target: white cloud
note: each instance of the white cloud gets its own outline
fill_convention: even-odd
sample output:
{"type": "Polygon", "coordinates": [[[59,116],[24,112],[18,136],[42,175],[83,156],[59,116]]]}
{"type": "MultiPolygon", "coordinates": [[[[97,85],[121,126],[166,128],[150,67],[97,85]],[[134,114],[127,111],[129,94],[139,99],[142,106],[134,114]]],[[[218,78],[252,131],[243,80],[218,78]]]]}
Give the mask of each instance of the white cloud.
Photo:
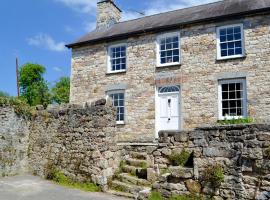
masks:
{"type": "Polygon", "coordinates": [[[63,42],[56,42],[51,36],[46,34],[41,33],[31,38],[28,38],[27,41],[29,45],[40,47],[43,47],[49,50],[54,51],[61,52],[66,50],[65,43],[63,42]]]}
{"type": "Polygon", "coordinates": [[[53,67],[53,70],[57,72],[62,72],[63,70],[61,68],[57,67],[53,67]]]}
{"type": "MultiPolygon", "coordinates": [[[[145,10],[139,10],[140,12],[144,12],[146,16],[152,15],[164,12],[180,9],[188,7],[195,6],[203,4],[215,2],[220,0],[170,0],[172,1],[164,0],[151,0],[150,2],[149,0],[145,10]]],[[[123,13],[122,21],[124,21],[138,18],[143,16],[136,12],[134,12],[128,11],[123,13]]]]}
{"type": "Polygon", "coordinates": [[[96,4],[97,6],[97,1],[95,0],[56,0],[54,1],[62,3],[71,8],[77,11],[85,13],[91,13],[95,14],[96,4]]]}

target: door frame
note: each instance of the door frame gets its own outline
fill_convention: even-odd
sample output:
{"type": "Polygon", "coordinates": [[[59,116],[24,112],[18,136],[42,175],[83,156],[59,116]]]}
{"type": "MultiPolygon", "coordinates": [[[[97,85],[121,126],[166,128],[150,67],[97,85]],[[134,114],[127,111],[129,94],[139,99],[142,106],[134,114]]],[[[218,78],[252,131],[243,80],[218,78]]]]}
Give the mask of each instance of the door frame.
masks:
{"type": "MultiPolygon", "coordinates": [[[[159,137],[158,132],[159,132],[158,128],[159,118],[158,114],[159,114],[158,102],[159,98],[159,88],[162,87],[179,86],[179,94],[177,91],[177,93],[179,97],[178,102],[179,100],[179,111],[178,109],[179,115],[179,130],[175,130],[178,131],[182,130],[182,118],[183,120],[182,111],[182,88],[180,84],[169,84],[167,85],[156,85],[155,90],[155,138],[158,139],[159,137]]],[[[171,94],[176,94],[176,92],[172,92],[171,94]]],[[[165,92],[164,94],[166,94],[165,92]]],[[[167,93],[169,94],[171,93],[167,93]]]]}

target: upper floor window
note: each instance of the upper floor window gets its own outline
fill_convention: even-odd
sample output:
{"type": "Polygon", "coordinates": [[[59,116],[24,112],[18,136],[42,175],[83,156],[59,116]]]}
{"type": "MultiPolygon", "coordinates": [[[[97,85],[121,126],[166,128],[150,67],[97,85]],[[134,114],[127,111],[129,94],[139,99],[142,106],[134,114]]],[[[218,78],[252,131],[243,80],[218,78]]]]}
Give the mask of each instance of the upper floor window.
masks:
{"type": "Polygon", "coordinates": [[[217,59],[237,58],[245,56],[244,41],[243,24],[236,24],[238,25],[233,25],[218,27],[217,30],[217,49],[218,53],[217,54],[217,59]]]}
{"type": "Polygon", "coordinates": [[[180,64],[180,33],[178,32],[174,33],[169,33],[159,36],[157,40],[157,50],[158,50],[157,54],[158,60],[157,65],[160,66],[167,66],[171,65],[180,64]]]}
{"type": "Polygon", "coordinates": [[[225,119],[229,119],[245,117],[247,116],[247,108],[246,83],[245,79],[228,79],[230,80],[225,80],[219,81],[219,118],[223,120],[225,119]]]}
{"type": "Polygon", "coordinates": [[[127,64],[126,59],[126,49],[127,49],[125,44],[119,44],[121,45],[117,45],[111,46],[109,48],[109,61],[108,72],[112,73],[115,72],[121,72],[126,71],[127,64]]]}

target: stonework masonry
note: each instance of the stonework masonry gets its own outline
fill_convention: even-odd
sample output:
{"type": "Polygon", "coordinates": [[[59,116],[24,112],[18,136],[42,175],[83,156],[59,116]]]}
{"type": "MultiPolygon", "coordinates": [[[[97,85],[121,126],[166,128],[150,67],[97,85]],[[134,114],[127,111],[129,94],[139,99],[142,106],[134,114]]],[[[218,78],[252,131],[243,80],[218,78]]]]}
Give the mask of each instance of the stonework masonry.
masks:
{"type": "Polygon", "coordinates": [[[21,173],[28,172],[28,143],[29,139],[28,139],[30,131],[29,130],[29,122],[26,120],[17,116],[14,111],[12,107],[0,107],[0,176],[4,176],[15,175],[21,173]]]}
{"type": "Polygon", "coordinates": [[[218,119],[218,81],[221,77],[230,78],[245,78],[247,83],[248,115],[259,122],[269,122],[270,110],[270,83],[269,79],[270,75],[270,61],[269,57],[270,49],[270,15],[263,15],[259,16],[251,16],[234,20],[181,27],[173,31],[179,31],[181,36],[181,65],[166,67],[156,67],[156,39],[159,34],[147,34],[129,38],[118,42],[127,44],[127,71],[123,73],[107,74],[107,48],[112,43],[103,43],[81,47],[73,48],[71,86],[71,103],[77,103],[81,104],[97,100],[106,96],[106,89],[112,85],[124,84],[128,85],[125,91],[126,120],[125,125],[118,125],[118,131],[120,134],[119,139],[123,141],[134,141],[145,142],[154,140],[155,130],[155,93],[156,87],[160,85],[177,84],[181,85],[181,125],[182,129],[186,130],[194,128],[198,126],[216,123],[218,119]],[[244,27],[245,45],[246,54],[245,58],[225,60],[221,61],[216,59],[217,55],[217,50],[216,27],[236,23],[243,23],[244,27]]]}
{"type": "MultiPolygon", "coordinates": [[[[267,200],[270,196],[270,125],[262,124],[231,125],[223,126],[210,126],[188,131],[176,132],[161,132],[159,141],[151,144],[131,143],[118,143],[118,134],[115,122],[115,109],[103,100],[99,100],[91,105],[85,107],[70,105],[63,105],[59,107],[51,106],[46,110],[39,110],[33,120],[27,120],[17,116],[11,107],[0,107],[0,172],[2,176],[19,174],[29,172],[44,177],[54,167],[61,171],[74,180],[82,182],[91,181],[99,185],[106,191],[114,174],[119,171],[121,162],[125,161],[141,163],[133,159],[134,155],[146,158],[144,162],[147,162],[147,179],[151,184],[152,188],[159,191],[165,198],[175,194],[189,194],[194,188],[195,183],[198,192],[209,195],[213,195],[216,200],[243,200],[250,199],[267,200]],[[205,180],[203,176],[207,168],[217,164],[223,167],[225,178],[221,185],[214,190],[205,180]],[[184,150],[190,153],[190,162],[188,166],[173,166],[169,158],[174,153],[179,153],[184,150]]],[[[135,195],[142,200],[147,199],[149,194],[142,191],[135,195]]]]}

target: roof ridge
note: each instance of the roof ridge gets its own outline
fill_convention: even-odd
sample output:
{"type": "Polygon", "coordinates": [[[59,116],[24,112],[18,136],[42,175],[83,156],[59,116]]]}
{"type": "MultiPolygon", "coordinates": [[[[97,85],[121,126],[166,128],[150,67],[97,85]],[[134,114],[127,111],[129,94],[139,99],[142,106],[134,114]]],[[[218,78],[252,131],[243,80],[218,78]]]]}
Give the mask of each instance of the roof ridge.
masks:
{"type": "Polygon", "coordinates": [[[217,1],[205,4],[201,4],[196,6],[192,6],[184,8],[172,10],[159,13],[146,16],[137,18],[135,19],[128,20],[126,21],[122,21],[115,24],[115,25],[118,24],[129,22],[138,20],[147,18],[155,16],[164,14],[173,12],[177,12],[183,10],[187,10],[192,8],[201,7],[208,6],[212,4],[215,4],[220,3],[226,0],[217,0],[217,1]]]}

